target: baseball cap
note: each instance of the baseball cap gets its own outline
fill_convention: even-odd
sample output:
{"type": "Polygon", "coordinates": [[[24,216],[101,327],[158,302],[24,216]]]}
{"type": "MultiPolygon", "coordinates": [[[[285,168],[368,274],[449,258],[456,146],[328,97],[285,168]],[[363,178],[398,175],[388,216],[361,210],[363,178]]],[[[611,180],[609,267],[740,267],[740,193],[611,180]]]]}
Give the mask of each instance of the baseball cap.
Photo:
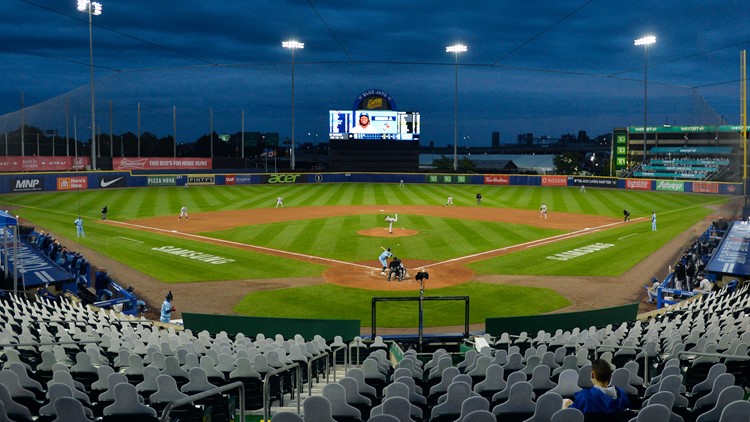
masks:
{"type": "Polygon", "coordinates": [[[363,112],[359,114],[359,117],[365,116],[369,118],[369,114],[365,112],[363,112]]]}

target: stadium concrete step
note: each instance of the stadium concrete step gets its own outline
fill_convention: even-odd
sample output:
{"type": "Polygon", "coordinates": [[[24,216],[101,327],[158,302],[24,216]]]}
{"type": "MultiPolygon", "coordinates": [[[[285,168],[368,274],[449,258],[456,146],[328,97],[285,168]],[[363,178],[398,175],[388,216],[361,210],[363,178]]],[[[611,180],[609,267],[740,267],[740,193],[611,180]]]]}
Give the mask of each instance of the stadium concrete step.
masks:
{"type": "MultiPolygon", "coordinates": [[[[297,403],[300,399],[300,409],[302,409],[302,404],[307,397],[314,396],[318,396],[322,395],[322,388],[328,383],[334,383],[334,373],[332,370],[326,383],[325,377],[320,377],[317,383],[313,377],[313,383],[311,387],[307,384],[303,384],[303,393],[299,396],[295,395],[295,399],[291,399],[289,394],[284,396],[284,405],[280,406],[278,401],[273,401],[271,408],[271,414],[287,411],[295,413],[297,412],[297,403]]],[[[340,366],[335,373],[335,380],[339,380],[344,377],[346,372],[343,366],[340,366]]]]}

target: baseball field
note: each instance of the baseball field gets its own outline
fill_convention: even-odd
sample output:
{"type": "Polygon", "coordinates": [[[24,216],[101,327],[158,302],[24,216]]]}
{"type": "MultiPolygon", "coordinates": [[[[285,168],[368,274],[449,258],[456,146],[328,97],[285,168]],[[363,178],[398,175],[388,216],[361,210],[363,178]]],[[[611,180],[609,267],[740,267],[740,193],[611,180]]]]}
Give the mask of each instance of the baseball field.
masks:
{"type": "MultiPolygon", "coordinates": [[[[472,324],[482,324],[486,317],[536,314],[556,311],[587,309],[639,301],[643,295],[642,285],[654,275],[663,277],[670,261],[698,230],[719,217],[730,217],[731,198],[726,196],[588,188],[587,192],[565,187],[370,184],[344,183],[340,184],[171,187],[107,189],[51,193],[31,193],[0,196],[0,206],[20,216],[23,223],[53,233],[69,250],[82,251],[96,267],[106,267],[120,284],[133,286],[152,308],[157,308],[167,291],[173,291],[178,314],[183,311],[277,317],[359,319],[363,327],[371,325],[371,298],[390,296],[415,296],[420,286],[412,276],[420,267],[429,273],[425,294],[432,296],[470,296],[472,324]],[[411,276],[402,282],[387,282],[380,272],[377,256],[388,246],[406,265],[411,276]],[[82,215],[86,237],[76,238],[73,220],[82,215]],[[189,220],[177,220],[181,206],[189,207],[189,220]],[[399,217],[389,234],[386,215],[399,217]],[[631,223],[622,222],[623,208],[631,211],[631,223]],[[651,231],[651,211],[657,214],[657,231],[651,231]],[[540,204],[548,205],[548,218],[540,217],[540,204]],[[109,219],[103,223],[99,210],[106,205],[109,219]],[[284,197],[285,208],[274,208],[278,196],[284,197]],[[453,196],[455,207],[445,207],[446,197],[453,196]],[[474,198],[479,191],[484,197],[480,207],[474,198]]],[[[463,303],[440,302],[425,304],[425,327],[453,327],[463,322],[463,303]]],[[[378,325],[384,327],[416,327],[416,303],[394,302],[379,306],[378,325]]]]}

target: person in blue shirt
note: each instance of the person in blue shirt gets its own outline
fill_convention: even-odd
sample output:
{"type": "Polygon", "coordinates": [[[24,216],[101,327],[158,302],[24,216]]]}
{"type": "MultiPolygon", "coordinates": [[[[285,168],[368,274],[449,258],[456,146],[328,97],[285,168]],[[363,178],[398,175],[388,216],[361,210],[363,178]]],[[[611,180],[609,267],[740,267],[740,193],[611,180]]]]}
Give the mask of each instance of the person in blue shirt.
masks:
{"type": "Polygon", "coordinates": [[[378,259],[382,266],[382,270],[381,275],[385,275],[388,266],[387,259],[392,256],[391,250],[390,246],[389,248],[383,248],[381,247],[383,250],[378,259]]]}
{"type": "Polygon", "coordinates": [[[171,291],[169,291],[165,298],[164,302],[162,303],[160,317],[160,321],[165,323],[169,323],[171,319],[171,313],[175,311],[175,309],[172,303],[173,296],[171,291]]]}
{"type": "Polygon", "coordinates": [[[563,402],[564,407],[573,407],[585,414],[596,413],[613,413],[629,409],[630,404],[629,400],[625,392],[621,388],[609,385],[612,373],[612,367],[606,360],[600,359],[592,361],[592,382],[594,386],[590,388],[581,390],[575,394],[573,402],[568,399],[563,402]]]}
{"type": "Polygon", "coordinates": [[[79,216],[74,222],[77,232],[77,237],[85,237],[85,234],[83,228],[83,221],[81,217],[79,216]]]}
{"type": "Polygon", "coordinates": [[[108,300],[113,297],[113,292],[109,288],[110,283],[111,279],[106,269],[101,269],[95,273],[95,288],[97,299],[97,301],[108,300]]]}

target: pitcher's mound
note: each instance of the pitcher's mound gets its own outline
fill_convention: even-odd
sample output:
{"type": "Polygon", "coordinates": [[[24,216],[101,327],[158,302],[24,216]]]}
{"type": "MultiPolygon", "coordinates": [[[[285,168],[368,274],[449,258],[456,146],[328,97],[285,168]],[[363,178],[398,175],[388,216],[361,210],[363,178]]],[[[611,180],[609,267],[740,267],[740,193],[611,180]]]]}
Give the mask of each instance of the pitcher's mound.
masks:
{"type": "Polygon", "coordinates": [[[403,228],[399,228],[393,227],[393,233],[389,233],[388,228],[376,228],[361,230],[356,233],[366,236],[381,237],[397,237],[412,236],[420,233],[416,230],[412,230],[403,228]]]}

